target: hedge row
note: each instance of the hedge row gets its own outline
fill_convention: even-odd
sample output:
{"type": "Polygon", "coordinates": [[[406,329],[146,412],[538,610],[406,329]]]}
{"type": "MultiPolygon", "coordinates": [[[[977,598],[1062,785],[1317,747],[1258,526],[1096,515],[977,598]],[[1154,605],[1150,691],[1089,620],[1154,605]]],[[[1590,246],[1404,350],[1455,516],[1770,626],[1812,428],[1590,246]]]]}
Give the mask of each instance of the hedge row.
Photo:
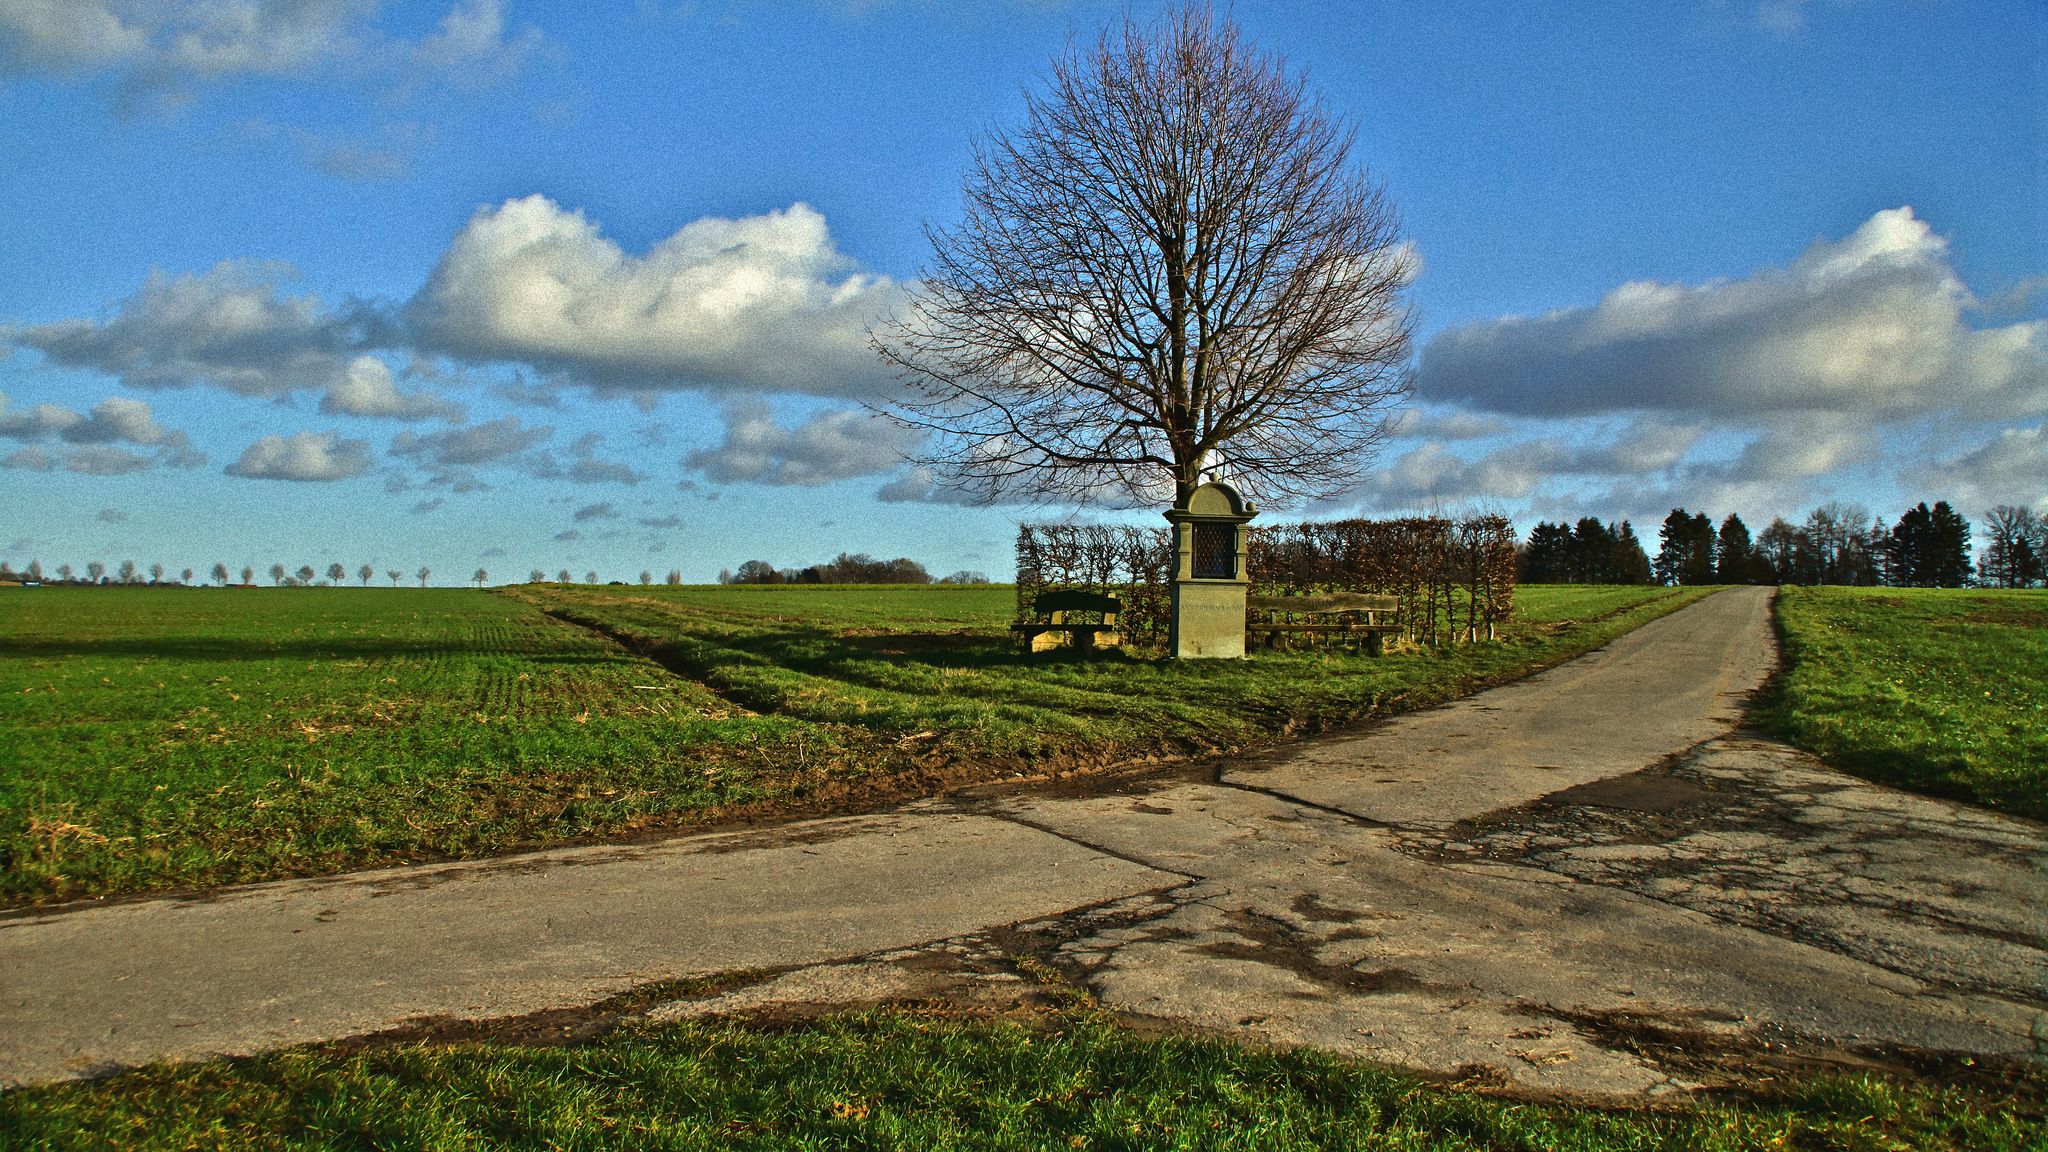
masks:
{"type": "MultiPolygon", "coordinates": [[[[1401,599],[1408,637],[1423,644],[1490,635],[1513,611],[1516,533],[1505,516],[1477,516],[1454,520],[1440,517],[1283,524],[1245,528],[1247,563],[1254,595],[1292,595],[1343,591],[1395,595],[1401,599]]],[[[1124,606],[1118,624],[1129,643],[1163,646],[1167,638],[1173,556],[1172,531],[1165,527],[1038,524],[1020,526],[1017,544],[1017,619],[1026,619],[1038,594],[1055,589],[1079,589],[1116,595],[1124,606]]]]}

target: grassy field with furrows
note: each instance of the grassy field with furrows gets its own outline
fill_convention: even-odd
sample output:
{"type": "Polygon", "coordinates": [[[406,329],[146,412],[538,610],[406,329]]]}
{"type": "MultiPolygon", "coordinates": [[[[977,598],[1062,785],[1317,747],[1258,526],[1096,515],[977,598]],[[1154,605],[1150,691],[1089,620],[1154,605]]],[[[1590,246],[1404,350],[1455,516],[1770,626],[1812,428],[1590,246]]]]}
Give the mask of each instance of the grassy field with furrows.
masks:
{"type": "Polygon", "coordinates": [[[1784,738],[1814,751],[1833,766],[1883,783],[1975,802],[2048,821],[2048,591],[1785,588],[1777,605],[1788,665],[1776,697],[1762,712],[1767,725],[1784,738]]]}
{"type": "Polygon", "coordinates": [[[1028,656],[1009,639],[1010,588],[639,588],[524,586],[506,590],[62,588],[0,590],[0,897],[12,904],[320,873],[407,860],[467,856],[686,825],[723,815],[796,807],[849,807],[957,783],[1219,751],[1437,702],[1575,655],[1697,596],[1697,589],[1528,588],[1504,642],[1371,657],[1298,651],[1238,662],[1169,663],[1138,654],[1028,656]]]}
{"type": "Polygon", "coordinates": [[[1974,1152],[2033,1152],[2044,1146],[2038,1081],[2006,1090],[1912,1087],[1862,1075],[1780,1082],[1773,1094],[1631,1108],[1535,1103],[1448,1090],[1396,1072],[1309,1050],[1274,1051],[1196,1036],[1141,1036],[1091,1013],[1039,1028],[871,1012],[786,1030],[717,1022],[625,1029],[586,1046],[403,1045],[360,1052],[305,1050],[190,1066],[148,1068],[96,1082],[17,1090],[0,1095],[0,1122],[13,1149],[758,1149],[827,1148],[1023,1150],[1290,1149],[1564,1152],[1970,1149],[1974,1152]]]}

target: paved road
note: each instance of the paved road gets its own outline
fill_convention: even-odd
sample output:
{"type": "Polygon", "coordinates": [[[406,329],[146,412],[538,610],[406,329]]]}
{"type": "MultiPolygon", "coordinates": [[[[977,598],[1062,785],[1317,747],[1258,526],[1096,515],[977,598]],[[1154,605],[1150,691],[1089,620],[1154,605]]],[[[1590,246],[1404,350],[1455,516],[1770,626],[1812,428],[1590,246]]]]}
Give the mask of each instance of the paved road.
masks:
{"type": "Polygon", "coordinates": [[[193,901],[159,901],[0,919],[0,1083],[80,1076],[150,1058],[191,1058],[380,1030],[422,1018],[481,1019],[587,1004],[649,982],[747,969],[758,973],[717,994],[648,1009],[654,1019],[790,1005],[942,996],[997,1005],[1021,993],[1013,955],[1034,951],[1124,1014],[1539,1088],[1649,1094],[1713,1080],[1713,1065],[1639,1044],[1647,1028],[1701,1049],[1916,1047],[2015,1057],[2048,1040],[2043,828],[1847,779],[1786,748],[1729,731],[1773,660],[1764,589],[1715,595],[1571,665],[1455,705],[1204,777],[1128,781],[1076,795],[1043,790],[927,801],[885,816],[808,822],[774,830],[248,887],[193,901]]]}

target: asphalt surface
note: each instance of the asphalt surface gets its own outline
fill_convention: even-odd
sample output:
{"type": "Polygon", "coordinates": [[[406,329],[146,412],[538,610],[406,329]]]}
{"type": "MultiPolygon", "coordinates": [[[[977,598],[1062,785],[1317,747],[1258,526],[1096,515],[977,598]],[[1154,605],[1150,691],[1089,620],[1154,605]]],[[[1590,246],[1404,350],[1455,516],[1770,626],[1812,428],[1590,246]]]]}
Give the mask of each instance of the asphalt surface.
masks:
{"type": "Polygon", "coordinates": [[[1738,729],[1744,701],[1774,666],[1767,589],[1722,592],[1559,669],[1452,705],[1210,774],[943,798],[888,813],[621,848],[591,848],[231,889],[206,896],[0,918],[0,1084],[88,1076],[151,1059],[188,1059],[382,1031],[578,1008],[667,981],[725,975],[712,989],[630,1009],[649,1020],[938,998],[999,1009],[1042,993],[1047,970],[1131,1020],[1327,1048],[1485,1084],[1576,1093],[1658,1095],[1740,1075],[1744,1060],[1796,1050],[1836,1066],[1898,1050],[2018,1058],[2048,1050],[2048,833],[2039,825],[1856,781],[1738,729]]]}

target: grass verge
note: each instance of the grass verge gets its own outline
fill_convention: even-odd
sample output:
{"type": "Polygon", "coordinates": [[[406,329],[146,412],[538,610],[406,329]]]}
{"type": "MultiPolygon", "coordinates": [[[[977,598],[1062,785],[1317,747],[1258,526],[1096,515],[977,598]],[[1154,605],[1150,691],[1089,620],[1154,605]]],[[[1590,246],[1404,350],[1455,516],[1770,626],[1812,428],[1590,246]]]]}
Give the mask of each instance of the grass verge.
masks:
{"type": "Polygon", "coordinates": [[[1783,588],[1777,612],[1788,668],[1758,719],[1775,734],[1821,756],[1829,765],[1882,783],[1981,804],[2040,820],[2048,820],[2048,593],[2033,591],[1823,588],[1783,588]]]}
{"type": "Polygon", "coordinates": [[[2011,1152],[2043,1147],[2039,1096],[1905,1085],[1873,1077],[1833,1077],[1782,1085],[1769,1095],[1632,1109],[1524,1102],[1451,1089],[1313,1050],[1269,1051],[1211,1038],[1136,1035],[1091,1012],[1071,1015],[1048,1028],[872,1011],[781,1030],[721,1021],[623,1029],[589,1045],[549,1048],[414,1044],[351,1053],[314,1049],[188,1066],[157,1066],[98,1081],[0,1094],[0,1129],[16,1149],[346,1148],[490,1149],[1087,1149],[1728,1150],[1751,1149],[1863,1150],[1929,1148],[2011,1152]]]}
{"type": "Polygon", "coordinates": [[[0,902],[13,905],[321,873],[412,860],[463,857],[686,826],[732,814],[862,807],[963,782],[1224,751],[1439,702],[1581,654],[1702,594],[1696,589],[1528,588],[1503,642],[1369,657],[1304,651],[1235,662],[1167,662],[1126,655],[1029,657],[1008,640],[1009,588],[547,588],[496,595],[451,589],[15,589],[0,597],[0,902]]]}

